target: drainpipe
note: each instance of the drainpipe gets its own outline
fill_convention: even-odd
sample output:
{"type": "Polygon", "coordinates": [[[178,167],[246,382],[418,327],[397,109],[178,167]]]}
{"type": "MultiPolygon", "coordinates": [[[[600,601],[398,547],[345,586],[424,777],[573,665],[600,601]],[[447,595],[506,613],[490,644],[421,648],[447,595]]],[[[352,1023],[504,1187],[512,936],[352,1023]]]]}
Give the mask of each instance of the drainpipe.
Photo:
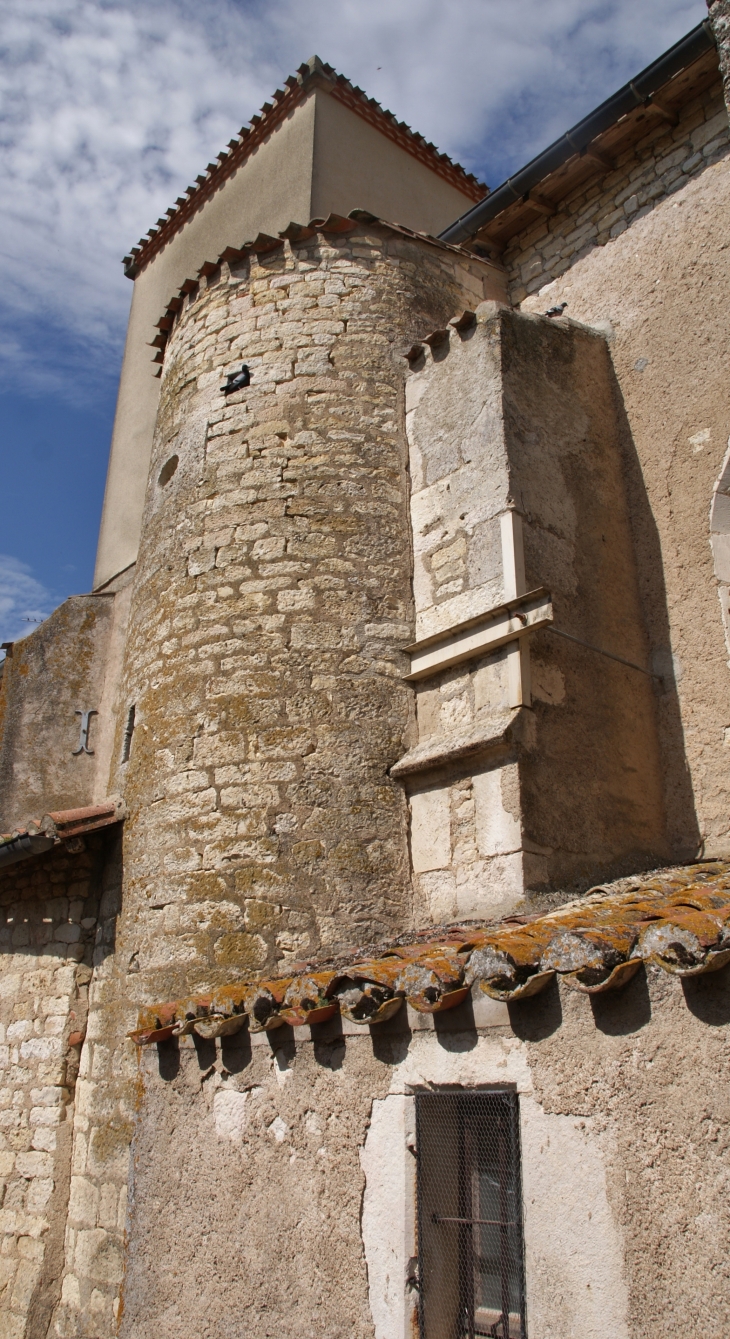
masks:
{"type": "MultiPolygon", "coordinates": [[[[619,119],[645,103],[680,71],[717,45],[710,20],[705,20],[659,58],[529,163],[514,176],[506,181],[439,235],[441,240],[454,244],[462,243],[473,238],[477,232],[510,205],[523,198],[536,186],[574,155],[583,153],[597,137],[613,126],[619,119]]],[[[720,10],[730,10],[729,0],[719,0],[712,8],[720,10]]],[[[726,27],[730,39],[730,18],[726,27]]],[[[730,51],[725,58],[730,62],[730,51]]]]}

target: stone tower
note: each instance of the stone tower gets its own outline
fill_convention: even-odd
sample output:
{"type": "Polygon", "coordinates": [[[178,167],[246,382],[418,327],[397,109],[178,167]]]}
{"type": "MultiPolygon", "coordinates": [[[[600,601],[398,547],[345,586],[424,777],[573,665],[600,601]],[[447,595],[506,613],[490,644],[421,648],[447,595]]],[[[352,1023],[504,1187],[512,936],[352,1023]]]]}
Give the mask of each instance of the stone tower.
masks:
{"type": "Polygon", "coordinates": [[[316,58],[302,65],[124,260],[134,288],[94,584],[9,650],[0,674],[0,947],[0,1331],[18,1339],[268,1339],[428,1339],[464,1333],[650,1336],[728,1325],[723,1200],[727,1121],[718,1075],[727,1056],[730,899],[726,687],[728,610],[727,295],[730,137],[720,77],[727,68],[728,3],[717,0],[699,27],[488,198],[477,181],[316,58]],[[687,1186],[714,1231],[700,1231],[687,1186]]]}
{"type": "Polygon", "coordinates": [[[406,796],[387,772],[414,739],[413,691],[403,680],[413,625],[407,451],[404,430],[404,352],[418,335],[499,290],[493,266],[374,219],[331,217],[220,265],[177,300],[165,356],[130,620],[116,750],[123,757],[122,730],[133,712],[135,737],[116,779],[127,797],[125,945],[157,998],[161,987],[173,994],[347,942],[367,943],[413,923],[406,796]],[[227,396],[222,384],[245,363],[251,384],[227,396]]]}

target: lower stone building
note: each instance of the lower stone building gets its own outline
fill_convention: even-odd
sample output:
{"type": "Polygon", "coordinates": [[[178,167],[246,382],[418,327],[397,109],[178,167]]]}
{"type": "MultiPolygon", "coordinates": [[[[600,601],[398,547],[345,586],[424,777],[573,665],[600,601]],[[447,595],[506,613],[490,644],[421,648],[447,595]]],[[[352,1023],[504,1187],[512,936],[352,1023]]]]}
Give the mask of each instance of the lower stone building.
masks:
{"type": "Polygon", "coordinates": [[[335,1338],[651,1339],[692,1328],[720,1336],[729,1328],[727,1241],[730,858],[728,671],[728,220],[730,131],[725,100],[730,10],[717,0],[706,21],[503,186],[491,192],[313,57],[124,261],[134,289],[93,592],[70,599],[30,636],[7,647],[0,692],[0,1178],[0,1329],[13,1339],[324,1336],[335,1338]]]}

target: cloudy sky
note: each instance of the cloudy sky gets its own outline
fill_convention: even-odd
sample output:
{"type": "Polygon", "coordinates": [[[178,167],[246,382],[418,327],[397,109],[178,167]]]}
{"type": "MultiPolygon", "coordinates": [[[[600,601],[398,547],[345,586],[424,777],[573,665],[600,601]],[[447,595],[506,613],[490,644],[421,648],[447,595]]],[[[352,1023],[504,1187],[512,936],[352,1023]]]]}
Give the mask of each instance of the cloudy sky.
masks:
{"type": "Polygon", "coordinates": [[[295,67],[315,52],[493,187],[707,16],[703,0],[314,0],[24,0],[0,0],[0,140],[4,205],[0,247],[0,499],[0,641],[20,637],[67,595],[90,587],[117,380],[132,284],[122,277],[120,258],[295,67]]]}

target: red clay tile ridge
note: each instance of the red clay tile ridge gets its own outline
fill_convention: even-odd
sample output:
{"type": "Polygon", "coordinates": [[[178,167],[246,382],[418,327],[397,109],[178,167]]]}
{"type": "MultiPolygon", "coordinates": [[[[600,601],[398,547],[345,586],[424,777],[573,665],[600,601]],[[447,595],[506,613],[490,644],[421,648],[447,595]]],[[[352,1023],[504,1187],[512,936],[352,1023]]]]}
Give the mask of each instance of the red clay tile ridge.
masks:
{"type": "Polygon", "coordinates": [[[539,994],[557,976],[570,987],[590,995],[621,989],[646,964],[683,978],[712,972],[730,963],[730,862],[714,861],[656,872],[633,880],[621,880],[621,891],[598,888],[550,913],[509,917],[499,922],[461,924],[402,937],[384,948],[347,952],[326,962],[289,964],[288,975],[253,981],[240,981],[200,995],[150,1007],[140,1013],[138,1029],[128,1035],[139,1046],[194,1032],[207,1039],[236,1032],[247,1024],[251,1031],[324,1023],[337,1014],[365,1027],[385,1022],[401,1008],[404,1000],[419,1012],[437,1014],[462,1004],[474,987],[499,1001],[516,1001],[539,994]]]}
{"type": "Polygon", "coordinates": [[[273,96],[228,145],[174,204],[166,212],[123,260],[126,275],[133,280],[197,211],[231,177],[250,155],[315,88],[321,87],[380,132],[476,203],[488,194],[487,186],[414,131],[328,64],[315,55],[299,67],[297,74],[286,79],[284,89],[277,89],[273,96]]]}
{"type": "Polygon", "coordinates": [[[51,812],[42,818],[28,820],[27,825],[8,834],[0,834],[0,868],[49,850],[64,843],[72,852],[80,838],[100,829],[123,821],[125,814],[123,802],[117,797],[110,797],[101,804],[51,812]]]}

